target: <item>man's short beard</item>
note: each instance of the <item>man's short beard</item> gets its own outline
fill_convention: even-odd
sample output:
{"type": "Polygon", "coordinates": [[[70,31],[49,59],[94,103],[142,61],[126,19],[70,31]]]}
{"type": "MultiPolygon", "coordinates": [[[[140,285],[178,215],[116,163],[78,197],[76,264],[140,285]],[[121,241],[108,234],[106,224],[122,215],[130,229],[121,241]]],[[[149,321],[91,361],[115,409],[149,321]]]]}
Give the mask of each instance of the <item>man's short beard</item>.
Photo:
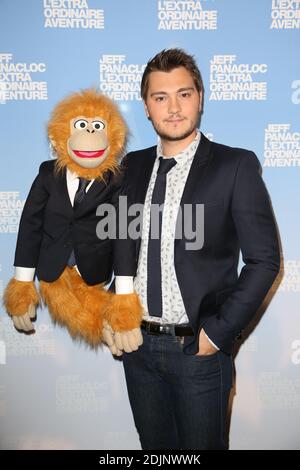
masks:
{"type": "Polygon", "coordinates": [[[155,126],[152,120],[150,119],[152,123],[153,127],[157,134],[161,139],[166,141],[173,142],[183,140],[190,136],[195,130],[197,127],[197,125],[193,126],[192,126],[186,131],[182,134],[177,136],[173,136],[162,132],[158,129],[155,126]]]}

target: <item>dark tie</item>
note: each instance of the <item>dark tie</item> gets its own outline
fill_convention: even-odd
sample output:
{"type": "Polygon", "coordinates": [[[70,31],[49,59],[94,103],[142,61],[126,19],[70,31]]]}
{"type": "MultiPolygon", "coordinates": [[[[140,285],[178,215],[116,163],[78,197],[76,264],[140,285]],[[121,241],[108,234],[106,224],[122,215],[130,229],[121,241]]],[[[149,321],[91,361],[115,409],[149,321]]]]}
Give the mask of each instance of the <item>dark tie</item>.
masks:
{"type": "MultiPolygon", "coordinates": [[[[148,277],[147,282],[147,297],[148,311],[151,316],[162,317],[162,298],[161,275],[161,241],[162,219],[162,212],[161,210],[155,220],[159,223],[159,230],[154,232],[158,238],[151,237],[151,225],[152,223],[150,215],[150,227],[148,245],[147,268],[147,273],[148,277]]],[[[159,205],[163,204],[165,199],[166,183],[167,174],[176,163],[175,158],[164,158],[160,157],[160,162],[152,195],[151,206],[154,204],[159,205]]]]}
{"type": "MultiPolygon", "coordinates": [[[[91,181],[80,177],[79,178],[79,185],[74,198],[73,209],[75,210],[78,206],[83,200],[86,194],[86,188],[90,182],[91,181]]],[[[67,263],[69,267],[76,265],[76,262],[74,250],[72,250],[72,251],[69,258],[67,263]]]]}
{"type": "Polygon", "coordinates": [[[77,190],[75,194],[73,207],[75,210],[80,203],[81,203],[84,198],[86,194],[86,189],[88,185],[90,182],[91,181],[80,177],[79,178],[79,185],[77,190]]]}

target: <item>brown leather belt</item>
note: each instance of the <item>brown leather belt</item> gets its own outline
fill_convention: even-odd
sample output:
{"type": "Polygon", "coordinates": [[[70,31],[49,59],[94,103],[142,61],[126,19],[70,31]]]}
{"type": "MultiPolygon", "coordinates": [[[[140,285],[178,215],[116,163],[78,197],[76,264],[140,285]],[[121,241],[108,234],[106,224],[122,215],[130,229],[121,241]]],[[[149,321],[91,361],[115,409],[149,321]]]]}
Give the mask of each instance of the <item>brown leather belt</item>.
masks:
{"type": "Polygon", "coordinates": [[[159,335],[163,335],[188,336],[194,336],[193,330],[191,326],[187,324],[164,324],[142,320],[141,324],[141,328],[145,330],[148,334],[159,335]]]}

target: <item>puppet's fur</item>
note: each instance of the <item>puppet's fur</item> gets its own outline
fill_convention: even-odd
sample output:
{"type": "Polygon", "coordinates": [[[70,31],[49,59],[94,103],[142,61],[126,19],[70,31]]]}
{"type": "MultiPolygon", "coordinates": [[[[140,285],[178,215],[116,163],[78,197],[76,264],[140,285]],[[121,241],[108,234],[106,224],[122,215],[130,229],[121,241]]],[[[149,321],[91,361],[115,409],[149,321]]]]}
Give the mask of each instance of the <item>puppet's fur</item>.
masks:
{"type": "Polygon", "coordinates": [[[130,294],[126,294],[114,295],[111,299],[105,312],[105,317],[114,331],[124,331],[131,330],[140,326],[143,310],[138,296],[135,292],[130,294]]]}
{"type": "MultiPolygon", "coordinates": [[[[59,103],[52,113],[48,126],[48,136],[54,148],[57,158],[55,165],[55,172],[61,172],[66,168],[83,178],[105,180],[105,173],[109,170],[115,173],[118,168],[119,162],[123,154],[128,130],[126,125],[116,106],[110,99],[93,89],[89,89],[71,95],[59,103]],[[109,146],[109,153],[106,159],[95,168],[84,168],[71,159],[68,153],[67,143],[70,136],[70,121],[80,115],[90,118],[97,117],[103,118],[107,124],[107,134],[109,146]]],[[[67,327],[72,337],[84,339],[92,347],[98,346],[102,338],[103,318],[111,295],[104,289],[102,285],[88,286],[74,268],[66,267],[61,276],[53,282],[40,281],[41,294],[50,311],[55,322],[67,327]]],[[[25,282],[12,279],[9,283],[4,294],[4,302],[7,312],[11,315],[24,315],[28,310],[31,303],[37,306],[39,299],[33,282],[25,282]]],[[[132,322],[129,316],[129,327],[132,322]]],[[[124,326],[126,321],[122,320],[124,326]]]]}
{"type": "Polygon", "coordinates": [[[51,142],[58,157],[56,163],[56,170],[60,171],[67,167],[71,171],[76,173],[81,177],[88,179],[103,179],[103,175],[107,170],[116,171],[126,143],[127,127],[115,104],[110,99],[94,90],[85,90],[80,93],[75,93],[71,95],[58,104],[52,113],[48,126],[48,134],[51,142]],[[82,167],[72,160],[68,153],[67,142],[70,135],[70,120],[78,115],[83,115],[87,117],[101,116],[108,124],[107,134],[110,148],[109,156],[98,167],[89,169],[82,167]]]}
{"type": "Polygon", "coordinates": [[[75,268],[66,267],[60,278],[55,281],[50,283],[43,281],[40,282],[40,289],[42,298],[48,308],[54,322],[66,327],[73,338],[84,339],[90,346],[95,347],[101,342],[103,325],[103,310],[105,310],[111,294],[104,290],[101,284],[92,286],[88,286],[83,280],[75,268]]]}
{"type": "Polygon", "coordinates": [[[35,306],[39,305],[39,297],[33,281],[29,282],[19,281],[13,278],[9,282],[4,292],[3,301],[6,308],[10,315],[21,316],[25,314],[31,304],[35,306]]]}

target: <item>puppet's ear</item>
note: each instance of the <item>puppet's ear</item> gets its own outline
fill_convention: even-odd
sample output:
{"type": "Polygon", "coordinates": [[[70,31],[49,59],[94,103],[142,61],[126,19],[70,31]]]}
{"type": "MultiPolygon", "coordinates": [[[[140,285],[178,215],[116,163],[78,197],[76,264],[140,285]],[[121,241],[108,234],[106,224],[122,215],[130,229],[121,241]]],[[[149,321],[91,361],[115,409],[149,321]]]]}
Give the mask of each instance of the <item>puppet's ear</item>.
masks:
{"type": "Polygon", "coordinates": [[[56,155],[57,150],[57,146],[56,142],[52,137],[50,134],[49,137],[50,149],[52,154],[56,155]]]}
{"type": "Polygon", "coordinates": [[[56,143],[52,136],[50,135],[48,136],[49,140],[49,141],[53,149],[56,149],[56,143]]]}
{"type": "Polygon", "coordinates": [[[56,143],[54,139],[49,135],[49,147],[50,153],[52,158],[57,158],[56,149],[56,143]]]}

